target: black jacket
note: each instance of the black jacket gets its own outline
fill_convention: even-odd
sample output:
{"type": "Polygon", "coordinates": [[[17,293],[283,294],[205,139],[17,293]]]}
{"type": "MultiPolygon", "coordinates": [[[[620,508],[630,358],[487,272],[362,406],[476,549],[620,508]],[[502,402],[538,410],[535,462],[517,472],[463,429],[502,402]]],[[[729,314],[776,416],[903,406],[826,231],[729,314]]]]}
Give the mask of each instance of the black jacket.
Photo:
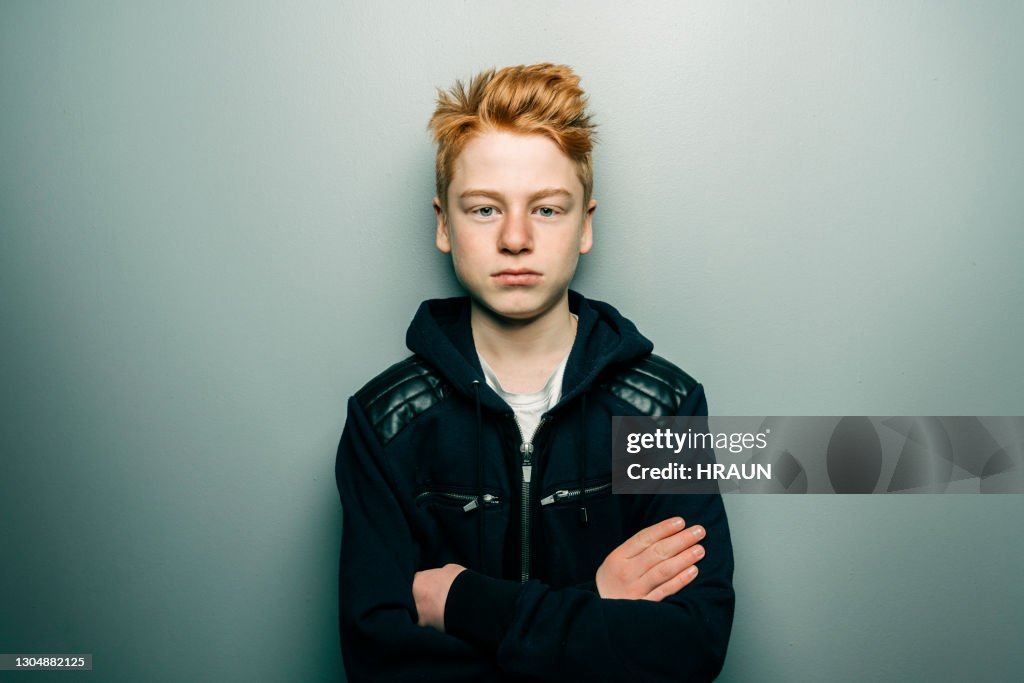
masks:
{"type": "Polygon", "coordinates": [[[406,342],[415,355],[381,373],[352,397],[335,467],[344,516],[340,574],[341,647],[350,681],[664,681],[709,680],[719,673],[726,653],[734,606],[732,549],[725,512],[718,495],[611,495],[611,415],[706,415],[703,387],[677,367],[651,353],[653,345],[611,306],[570,292],[570,309],[579,315],[577,335],[566,367],[561,400],[543,419],[532,444],[524,445],[509,407],[485,383],[472,339],[467,298],[424,301],[409,328],[406,342]],[[594,589],[594,574],[606,555],[638,530],[675,515],[707,529],[697,579],[663,602],[602,599],[594,589]],[[449,563],[466,565],[449,592],[445,615],[446,633],[418,626],[412,587],[414,572],[449,563]]]}

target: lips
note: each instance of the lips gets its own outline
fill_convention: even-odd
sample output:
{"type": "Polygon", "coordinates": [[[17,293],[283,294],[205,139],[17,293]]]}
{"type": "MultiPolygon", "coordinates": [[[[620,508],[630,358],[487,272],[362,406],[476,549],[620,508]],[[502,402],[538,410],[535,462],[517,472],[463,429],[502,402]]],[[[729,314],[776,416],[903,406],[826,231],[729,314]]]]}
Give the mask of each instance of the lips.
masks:
{"type": "Polygon", "coordinates": [[[509,286],[519,286],[532,285],[537,283],[541,280],[541,275],[534,271],[527,269],[507,269],[492,275],[499,284],[509,286]]]}

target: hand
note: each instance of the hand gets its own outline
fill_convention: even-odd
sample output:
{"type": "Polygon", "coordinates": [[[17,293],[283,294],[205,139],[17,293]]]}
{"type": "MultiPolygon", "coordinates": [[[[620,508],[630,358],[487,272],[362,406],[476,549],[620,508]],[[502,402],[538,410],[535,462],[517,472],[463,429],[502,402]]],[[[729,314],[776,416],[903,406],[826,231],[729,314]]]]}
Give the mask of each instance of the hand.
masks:
{"type": "Polygon", "coordinates": [[[604,598],[645,599],[657,602],[677,592],[692,581],[697,575],[696,562],[704,557],[704,548],[697,543],[706,534],[702,526],[686,528],[683,518],[675,517],[663,521],[638,532],[611,552],[597,570],[596,582],[599,595],[604,598]]]}
{"type": "Polygon", "coordinates": [[[413,594],[418,615],[418,624],[427,627],[432,627],[444,633],[444,615],[447,596],[451,586],[457,575],[466,568],[456,564],[448,564],[443,567],[416,572],[413,584],[413,594]]]}

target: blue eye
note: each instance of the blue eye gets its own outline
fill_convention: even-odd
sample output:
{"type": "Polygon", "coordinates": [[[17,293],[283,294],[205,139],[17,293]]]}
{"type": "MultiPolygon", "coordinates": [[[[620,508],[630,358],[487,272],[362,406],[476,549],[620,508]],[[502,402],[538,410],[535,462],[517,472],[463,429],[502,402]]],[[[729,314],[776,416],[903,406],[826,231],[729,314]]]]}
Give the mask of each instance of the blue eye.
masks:
{"type": "Polygon", "coordinates": [[[476,210],[476,213],[483,218],[490,217],[494,215],[494,207],[481,207],[476,210]]]}
{"type": "Polygon", "coordinates": [[[549,218],[554,216],[555,212],[553,208],[549,207],[539,207],[538,212],[542,217],[549,218]]]}

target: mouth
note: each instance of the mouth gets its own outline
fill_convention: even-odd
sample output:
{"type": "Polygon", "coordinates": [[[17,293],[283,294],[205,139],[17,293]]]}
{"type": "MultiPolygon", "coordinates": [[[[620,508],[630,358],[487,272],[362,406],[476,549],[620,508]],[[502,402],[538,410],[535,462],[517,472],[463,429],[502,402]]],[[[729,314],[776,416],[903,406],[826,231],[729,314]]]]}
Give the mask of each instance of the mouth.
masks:
{"type": "Polygon", "coordinates": [[[529,269],[506,269],[491,275],[499,284],[509,286],[522,286],[535,284],[541,280],[541,274],[529,269]]]}

